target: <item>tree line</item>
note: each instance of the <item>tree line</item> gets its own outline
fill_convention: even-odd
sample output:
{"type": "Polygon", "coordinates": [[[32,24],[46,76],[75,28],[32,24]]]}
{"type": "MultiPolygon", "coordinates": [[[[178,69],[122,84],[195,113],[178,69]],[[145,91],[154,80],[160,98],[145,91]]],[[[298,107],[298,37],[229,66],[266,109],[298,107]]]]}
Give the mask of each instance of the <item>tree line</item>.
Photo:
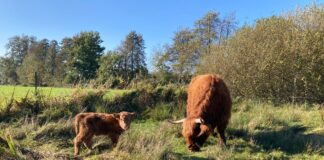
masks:
{"type": "Polygon", "coordinates": [[[308,101],[323,102],[324,94],[324,5],[313,4],[282,15],[258,19],[254,24],[248,24],[238,27],[234,14],[221,17],[219,13],[211,11],[193,23],[193,27],[183,28],[176,31],[170,44],[166,44],[155,50],[152,65],[154,70],[148,71],[146,62],[145,43],[143,36],[135,31],[131,31],[116,49],[105,52],[99,33],[93,31],[80,33],[70,38],[65,38],[60,42],[45,39],[39,40],[32,36],[16,36],[9,39],[6,56],[0,58],[0,84],[21,84],[32,85],[34,78],[34,71],[39,73],[42,85],[57,86],[93,81],[98,84],[104,84],[108,87],[126,87],[135,81],[143,81],[147,80],[161,85],[170,83],[187,84],[193,76],[197,74],[210,73],[219,74],[228,84],[233,96],[238,97],[263,98],[290,101],[308,101]]]}
{"type": "Polygon", "coordinates": [[[221,18],[217,12],[211,11],[200,19],[196,21],[194,29],[184,28],[176,32],[173,39],[173,44],[164,46],[163,50],[160,55],[156,53],[154,65],[156,68],[152,75],[148,71],[146,61],[145,44],[143,36],[135,31],[130,32],[116,49],[103,53],[105,48],[101,45],[102,41],[99,33],[94,31],[81,32],[72,37],[67,37],[60,41],[44,39],[39,40],[34,36],[28,36],[24,35],[11,37],[6,46],[7,51],[5,56],[0,58],[0,72],[1,76],[0,81],[1,84],[12,84],[33,85],[35,80],[35,71],[38,75],[39,84],[45,86],[62,86],[62,85],[93,81],[100,84],[106,84],[110,87],[127,87],[132,81],[150,77],[161,78],[169,76],[169,79],[162,80],[163,83],[174,82],[188,82],[191,76],[195,74],[195,68],[199,61],[201,56],[205,54],[210,54],[212,44],[219,44],[230,36],[234,31],[236,24],[234,16],[232,15],[221,18]],[[173,64],[167,67],[164,61],[168,61],[173,64]],[[161,76],[154,76],[163,74],[161,76]]]}
{"type": "Polygon", "coordinates": [[[38,40],[36,37],[23,35],[10,38],[6,46],[7,50],[6,56],[0,58],[0,84],[12,84],[33,85],[35,82],[35,72],[38,76],[39,85],[46,86],[61,86],[65,84],[73,84],[81,82],[88,82],[97,78],[102,82],[108,79],[112,76],[118,77],[119,76],[123,78],[128,82],[138,74],[143,73],[147,73],[146,65],[145,61],[144,42],[142,35],[134,31],[130,32],[120,46],[117,51],[110,51],[105,54],[103,52],[105,48],[100,44],[103,42],[98,32],[91,31],[81,32],[70,38],[65,38],[59,43],[55,40],[50,40],[46,39],[38,40]]]}

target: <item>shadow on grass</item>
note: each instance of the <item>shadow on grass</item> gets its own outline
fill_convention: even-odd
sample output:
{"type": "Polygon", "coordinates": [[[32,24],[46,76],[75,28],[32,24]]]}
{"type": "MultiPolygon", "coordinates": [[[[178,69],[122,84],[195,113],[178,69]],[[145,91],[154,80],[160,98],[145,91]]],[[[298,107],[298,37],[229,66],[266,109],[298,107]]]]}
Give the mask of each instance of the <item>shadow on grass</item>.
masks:
{"type": "Polygon", "coordinates": [[[206,158],[194,156],[187,155],[179,153],[169,153],[168,157],[160,158],[163,159],[174,159],[189,160],[215,160],[212,158],[206,158]],[[173,158],[170,158],[171,157],[173,158]]]}
{"type": "Polygon", "coordinates": [[[112,151],[114,147],[113,144],[105,142],[104,143],[100,143],[96,145],[93,146],[93,151],[99,153],[103,152],[107,152],[112,151]]]}
{"type": "MultiPolygon", "coordinates": [[[[306,127],[300,126],[289,126],[277,131],[272,131],[260,132],[254,135],[253,136],[254,141],[255,139],[257,145],[258,145],[263,149],[267,151],[272,150],[280,150],[288,154],[295,154],[305,152],[313,151],[317,151],[322,148],[324,147],[324,137],[323,135],[315,134],[304,134],[305,130],[306,132],[306,127]]],[[[320,154],[324,156],[324,154],[321,150],[320,154]]]]}
{"type": "MultiPolygon", "coordinates": [[[[229,139],[233,139],[240,138],[244,139],[244,141],[249,142],[252,138],[256,146],[247,145],[243,145],[240,147],[249,147],[251,148],[253,152],[259,152],[260,150],[269,151],[278,150],[283,152],[287,154],[296,154],[306,152],[317,152],[321,155],[324,155],[322,148],[324,148],[324,136],[319,134],[304,134],[307,128],[299,125],[293,126],[288,126],[281,128],[283,129],[278,130],[262,129],[264,130],[254,133],[249,133],[245,130],[241,130],[229,129],[227,131],[229,139]]],[[[244,148],[242,148],[243,152],[244,148]]]]}

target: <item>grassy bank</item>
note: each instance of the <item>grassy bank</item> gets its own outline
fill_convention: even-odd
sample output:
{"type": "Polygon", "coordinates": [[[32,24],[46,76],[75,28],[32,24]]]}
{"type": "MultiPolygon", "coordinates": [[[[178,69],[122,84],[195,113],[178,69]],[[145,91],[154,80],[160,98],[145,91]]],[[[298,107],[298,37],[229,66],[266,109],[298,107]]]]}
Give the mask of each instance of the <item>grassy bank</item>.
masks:
{"type": "Polygon", "coordinates": [[[117,147],[113,148],[109,139],[104,136],[94,138],[94,150],[90,151],[83,147],[81,155],[83,159],[207,159],[324,159],[324,111],[322,106],[314,104],[275,104],[268,102],[246,100],[234,101],[231,120],[227,130],[228,144],[226,148],[219,146],[217,137],[210,137],[203,147],[201,152],[189,152],[181,135],[181,125],[172,125],[166,122],[167,119],[176,119],[184,116],[185,106],[185,96],[182,91],[175,90],[165,87],[149,90],[136,90],[111,98],[104,98],[108,91],[96,91],[90,92],[82,90],[73,94],[70,101],[60,100],[44,102],[37,113],[24,110],[23,115],[19,112],[8,112],[19,116],[4,116],[0,124],[0,152],[2,157],[17,159],[67,159],[73,156],[73,139],[75,135],[72,129],[74,115],[82,110],[111,112],[123,110],[137,111],[138,115],[136,119],[131,125],[131,129],[122,135],[117,147]]]}

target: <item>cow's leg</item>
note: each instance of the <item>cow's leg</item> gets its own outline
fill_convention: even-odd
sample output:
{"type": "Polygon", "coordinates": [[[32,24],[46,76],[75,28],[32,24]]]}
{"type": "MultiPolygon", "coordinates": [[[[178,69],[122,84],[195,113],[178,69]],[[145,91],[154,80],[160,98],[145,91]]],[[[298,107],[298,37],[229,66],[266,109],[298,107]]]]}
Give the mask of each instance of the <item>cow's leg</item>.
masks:
{"type": "Polygon", "coordinates": [[[116,134],[109,134],[109,136],[112,142],[114,148],[117,144],[118,142],[118,140],[120,135],[116,134]]]}
{"type": "Polygon", "coordinates": [[[224,146],[226,146],[226,142],[225,131],[225,127],[221,126],[217,126],[217,130],[220,136],[220,144],[224,146]]]}
{"type": "Polygon", "coordinates": [[[215,131],[213,131],[212,133],[212,137],[213,135],[216,139],[218,137],[218,133],[215,131]]]}
{"type": "Polygon", "coordinates": [[[202,145],[203,147],[203,145],[207,139],[209,135],[208,133],[204,133],[202,134],[198,137],[196,139],[197,145],[201,147],[202,145]]]}
{"type": "Polygon", "coordinates": [[[201,130],[195,141],[196,141],[197,144],[201,147],[205,142],[209,136],[211,132],[209,127],[205,125],[201,125],[200,128],[201,130]]]}
{"type": "Polygon", "coordinates": [[[184,137],[186,142],[187,147],[190,151],[197,152],[195,151],[200,151],[200,147],[196,144],[196,137],[191,137],[193,136],[189,137],[184,137]]]}

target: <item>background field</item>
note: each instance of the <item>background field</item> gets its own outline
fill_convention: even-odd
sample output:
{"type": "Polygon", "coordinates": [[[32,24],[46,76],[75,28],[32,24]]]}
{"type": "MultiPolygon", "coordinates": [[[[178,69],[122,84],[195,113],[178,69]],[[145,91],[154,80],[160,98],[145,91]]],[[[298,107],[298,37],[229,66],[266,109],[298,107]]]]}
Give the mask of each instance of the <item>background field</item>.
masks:
{"type": "MultiPolygon", "coordinates": [[[[0,100],[0,104],[10,100],[13,95],[14,99],[19,101],[20,100],[25,97],[30,98],[34,97],[35,91],[35,87],[20,86],[4,85],[0,85],[0,100]]],[[[70,98],[73,93],[80,91],[78,90],[83,90],[90,91],[88,92],[99,90],[97,89],[92,89],[72,88],[68,88],[48,87],[38,87],[38,91],[44,96],[48,98],[70,98]]],[[[121,95],[124,93],[129,92],[129,90],[113,89],[109,89],[111,90],[107,90],[104,96],[104,99],[110,99],[117,95],[121,95]]]]}
{"type": "MultiPolygon", "coordinates": [[[[226,148],[219,145],[217,137],[210,137],[203,147],[201,152],[189,152],[181,135],[181,125],[174,125],[167,123],[166,119],[176,119],[184,116],[185,108],[185,88],[173,86],[150,88],[146,88],[135,90],[109,90],[75,89],[77,91],[72,93],[74,89],[61,88],[42,88],[44,96],[57,95],[56,99],[45,97],[46,101],[40,100],[38,110],[29,106],[36,106],[37,98],[33,97],[34,101],[23,101],[19,103],[14,103],[8,111],[6,104],[2,105],[0,115],[0,147],[2,156],[11,157],[15,159],[64,159],[71,158],[73,154],[73,139],[75,135],[72,127],[74,115],[85,109],[89,111],[113,112],[122,110],[137,111],[137,119],[132,123],[131,129],[122,135],[117,147],[113,148],[109,139],[104,136],[94,138],[94,149],[90,151],[83,147],[81,157],[87,159],[215,159],[324,159],[324,109],[318,104],[293,104],[289,103],[279,104],[255,100],[248,100],[234,99],[233,112],[231,120],[227,130],[228,144],[226,148]],[[51,89],[54,94],[48,94],[51,89]],[[65,95],[60,100],[60,95],[65,95]]],[[[17,95],[24,95],[30,87],[16,87],[17,95]]],[[[12,96],[10,91],[1,90],[8,96],[12,96]]],[[[2,86],[2,88],[13,90],[11,86],[2,86]]]]}

